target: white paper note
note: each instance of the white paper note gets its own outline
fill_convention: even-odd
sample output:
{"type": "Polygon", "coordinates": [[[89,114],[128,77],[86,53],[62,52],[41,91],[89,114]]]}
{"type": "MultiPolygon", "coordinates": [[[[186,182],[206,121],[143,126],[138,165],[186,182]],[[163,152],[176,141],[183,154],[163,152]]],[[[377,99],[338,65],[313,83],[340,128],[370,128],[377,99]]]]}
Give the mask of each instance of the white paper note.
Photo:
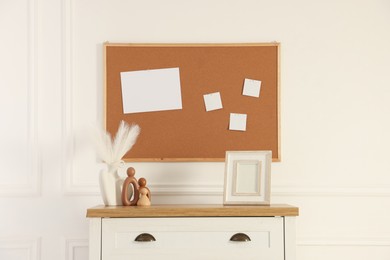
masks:
{"type": "Polygon", "coordinates": [[[221,99],[220,92],[216,92],[214,93],[206,94],[203,96],[206,109],[206,111],[210,111],[215,110],[222,109],[222,103],[221,99]]]}
{"type": "Polygon", "coordinates": [[[170,110],[182,109],[182,103],[179,68],[167,68],[163,69],[146,70],[122,72],[120,73],[122,90],[123,112],[125,113],[131,113],[148,112],[170,110]]]}
{"type": "Polygon", "coordinates": [[[242,131],[246,131],[246,128],[247,114],[244,114],[230,113],[230,117],[229,130],[235,130],[242,131]]]}
{"type": "Polygon", "coordinates": [[[243,95],[247,96],[256,97],[260,97],[261,83],[261,81],[260,80],[256,80],[250,79],[245,78],[244,82],[243,91],[243,95]]]}

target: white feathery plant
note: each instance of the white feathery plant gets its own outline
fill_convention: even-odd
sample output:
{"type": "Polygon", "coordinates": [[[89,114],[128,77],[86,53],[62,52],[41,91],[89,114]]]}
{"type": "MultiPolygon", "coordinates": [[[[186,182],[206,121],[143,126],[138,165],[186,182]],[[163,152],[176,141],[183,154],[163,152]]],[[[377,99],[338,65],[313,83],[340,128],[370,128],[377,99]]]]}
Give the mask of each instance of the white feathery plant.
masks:
{"type": "Polygon", "coordinates": [[[110,134],[99,127],[96,135],[95,142],[98,154],[101,160],[107,164],[109,169],[118,169],[123,162],[122,157],[132,148],[135,143],[140,132],[140,127],[134,123],[130,126],[122,120],[119,125],[117,133],[113,141],[110,134]]]}

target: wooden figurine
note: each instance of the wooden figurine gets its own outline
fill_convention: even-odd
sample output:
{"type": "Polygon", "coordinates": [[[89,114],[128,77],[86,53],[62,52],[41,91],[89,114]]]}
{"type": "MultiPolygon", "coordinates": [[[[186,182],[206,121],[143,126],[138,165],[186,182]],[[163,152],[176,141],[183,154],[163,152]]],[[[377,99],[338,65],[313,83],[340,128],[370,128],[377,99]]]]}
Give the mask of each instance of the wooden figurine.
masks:
{"type": "Polygon", "coordinates": [[[144,187],[139,190],[140,196],[140,197],[137,203],[137,206],[149,206],[151,205],[151,201],[149,199],[147,195],[148,193],[148,189],[145,187],[144,187]]]}
{"type": "Polygon", "coordinates": [[[150,206],[151,204],[151,193],[149,189],[149,188],[145,187],[147,182],[145,178],[141,178],[138,180],[139,188],[139,196],[140,196],[138,201],[137,206],[150,206]]]}
{"type": "Polygon", "coordinates": [[[127,169],[127,174],[128,176],[125,180],[123,184],[122,193],[122,204],[125,206],[132,206],[137,205],[137,203],[139,199],[139,185],[136,178],[134,177],[135,175],[135,170],[132,166],[127,169]],[[132,199],[128,197],[128,190],[130,185],[132,185],[133,191],[133,200],[129,200],[132,199]]]}
{"type": "Polygon", "coordinates": [[[139,189],[144,188],[148,189],[147,190],[147,194],[146,194],[151,202],[151,193],[149,188],[147,187],[146,186],[147,182],[145,178],[141,178],[138,180],[139,188],[139,189]]]}

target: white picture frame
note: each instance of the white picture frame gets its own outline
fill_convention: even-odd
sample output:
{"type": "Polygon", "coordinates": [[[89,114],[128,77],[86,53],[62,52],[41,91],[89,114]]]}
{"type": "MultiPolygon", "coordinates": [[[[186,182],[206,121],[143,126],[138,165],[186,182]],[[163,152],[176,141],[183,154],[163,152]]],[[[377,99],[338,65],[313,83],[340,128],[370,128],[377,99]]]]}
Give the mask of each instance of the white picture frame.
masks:
{"type": "Polygon", "coordinates": [[[272,157],[272,151],[227,151],[225,159],[224,197],[223,202],[224,205],[270,205],[270,180],[272,157]]]}

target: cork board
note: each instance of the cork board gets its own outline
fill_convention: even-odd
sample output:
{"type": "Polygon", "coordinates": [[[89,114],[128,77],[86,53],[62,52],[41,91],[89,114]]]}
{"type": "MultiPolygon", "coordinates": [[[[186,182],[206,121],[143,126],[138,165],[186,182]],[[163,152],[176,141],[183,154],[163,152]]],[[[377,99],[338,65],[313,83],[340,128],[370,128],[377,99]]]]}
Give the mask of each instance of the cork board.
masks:
{"type": "Polygon", "coordinates": [[[271,150],[273,155],[273,161],[280,161],[279,87],[279,43],[259,44],[187,44],[183,45],[171,44],[120,44],[104,43],[104,103],[105,129],[115,136],[120,120],[138,124],[141,128],[141,133],[134,147],[124,157],[124,161],[225,161],[225,151],[244,150],[271,150]],[[182,109],[124,114],[123,109],[120,72],[162,69],[164,68],[179,68],[182,105],[182,109]],[[203,95],[215,92],[220,92],[223,109],[206,112],[203,95]],[[229,130],[229,123],[230,113],[247,114],[246,131],[235,131],[229,130]],[[245,78],[261,81],[260,98],[242,95],[245,78]]]}

